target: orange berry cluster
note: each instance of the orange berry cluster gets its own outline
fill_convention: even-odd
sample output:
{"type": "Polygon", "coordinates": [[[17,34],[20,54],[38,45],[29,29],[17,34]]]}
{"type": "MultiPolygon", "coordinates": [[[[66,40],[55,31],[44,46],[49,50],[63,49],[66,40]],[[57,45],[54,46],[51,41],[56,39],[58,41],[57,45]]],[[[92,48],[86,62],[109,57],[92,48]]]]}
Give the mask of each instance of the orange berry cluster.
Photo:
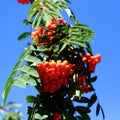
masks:
{"type": "Polygon", "coordinates": [[[60,37],[58,36],[57,35],[53,37],[53,34],[57,31],[53,30],[59,26],[57,25],[65,25],[68,23],[66,21],[61,18],[58,18],[58,22],[55,21],[54,18],[51,18],[51,22],[47,25],[46,24],[46,29],[40,27],[35,29],[37,30],[34,32],[32,32],[31,37],[32,40],[34,40],[38,38],[38,42],[37,45],[40,46],[42,44],[48,45],[50,42],[55,41],[53,40],[60,37]]]}
{"type": "Polygon", "coordinates": [[[62,118],[61,114],[56,113],[55,111],[53,114],[53,120],[60,120],[62,118]]]}
{"type": "Polygon", "coordinates": [[[89,53],[88,53],[84,55],[82,59],[83,62],[87,62],[88,68],[89,73],[90,72],[94,72],[95,70],[96,63],[97,65],[101,60],[101,56],[102,55],[98,54],[94,56],[90,56],[92,55],[89,53]]]}
{"type": "Polygon", "coordinates": [[[85,81],[86,77],[83,75],[80,76],[79,74],[78,78],[78,82],[79,82],[81,86],[81,90],[82,94],[84,93],[88,93],[90,91],[89,88],[88,84],[85,83],[85,81]]]}
{"type": "Polygon", "coordinates": [[[38,42],[37,44],[39,47],[42,43],[43,44],[47,45],[48,43],[53,41],[54,39],[52,35],[56,32],[53,30],[52,31],[46,30],[43,28],[39,28],[41,27],[35,29],[37,30],[34,32],[32,32],[31,36],[32,40],[34,40],[38,38],[38,42]],[[43,38],[44,37],[46,38],[43,38]]]}
{"type": "Polygon", "coordinates": [[[51,19],[50,23],[46,25],[46,28],[50,29],[54,29],[58,27],[58,25],[66,25],[68,23],[66,21],[61,18],[58,18],[58,20],[56,22],[54,18],[51,18],[51,19]]]}
{"type": "Polygon", "coordinates": [[[30,2],[30,0],[18,0],[18,3],[25,4],[31,3],[30,2]]]}
{"type": "Polygon", "coordinates": [[[49,60],[51,61],[47,61],[43,63],[38,64],[36,68],[37,71],[40,77],[42,83],[43,91],[46,92],[53,93],[57,91],[62,85],[66,85],[65,86],[68,84],[68,77],[73,74],[72,66],[74,65],[70,64],[69,64],[67,60],[64,60],[63,62],[60,60],[59,59],[56,63],[54,60],[49,60]]]}

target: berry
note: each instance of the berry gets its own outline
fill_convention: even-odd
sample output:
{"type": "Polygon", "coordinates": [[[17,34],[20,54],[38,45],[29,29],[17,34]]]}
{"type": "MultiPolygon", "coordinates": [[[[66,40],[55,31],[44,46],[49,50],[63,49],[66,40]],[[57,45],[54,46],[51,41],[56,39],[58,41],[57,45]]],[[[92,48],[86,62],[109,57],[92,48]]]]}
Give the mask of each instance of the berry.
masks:
{"type": "Polygon", "coordinates": [[[60,88],[63,84],[65,87],[68,83],[68,77],[73,74],[73,65],[67,62],[69,61],[65,60],[63,62],[60,60],[59,59],[56,63],[54,60],[49,60],[51,61],[47,61],[43,63],[38,64],[36,68],[37,71],[41,80],[42,85],[44,93],[45,92],[53,93],[55,92],[60,89],[60,88]]]}
{"type": "Polygon", "coordinates": [[[82,61],[87,63],[88,67],[88,71],[90,72],[94,72],[95,70],[96,65],[101,61],[101,56],[102,55],[98,54],[94,56],[90,56],[92,55],[89,53],[85,54],[84,53],[82,60],[82,61]]]}
{"type": "Polygon", "coordinates": [[[27,4],[31,2],[31,0],[18,0],[18,3],[25,4],[27,4]]]}

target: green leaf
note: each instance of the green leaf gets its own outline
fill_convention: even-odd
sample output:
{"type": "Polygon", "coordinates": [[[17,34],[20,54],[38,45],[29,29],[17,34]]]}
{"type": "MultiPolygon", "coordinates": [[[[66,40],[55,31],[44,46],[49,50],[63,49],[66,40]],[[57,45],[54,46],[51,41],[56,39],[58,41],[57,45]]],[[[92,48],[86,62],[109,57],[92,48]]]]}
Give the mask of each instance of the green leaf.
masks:
{"type": "Polygon", "coordinates": [[[4,90],[2,94],[3,99],[5,100],[3,102],[5,105],[6,101],[6,100],[10,91],[12,87],[12,84],[9,84],[9,86],[5,86],[4,90]]]}
{"type": "Polygon", "coordinates": [[[33,103],[35,101],[35,97],[33,96],[27,96],[26,98],[26,102],[33,103]]]}
{"type": "Polygon", "coordinates": [[[42,61],[40,59],[35,56],[30,55],[26,55],[24,59],[25,61],[34,63],[38,64],[42,61]]]}
{"type": "Polygon", "coordinates": [[[67,1],[53,1],[45,0],[44,3],[40,0],[35,0],[37,1],[34,1],[29,10],[28,15],[28,21],[32,21],[33,19],[33,23],[32,26],[35,27],[43,24],[44,25],[49,22],[51,17],[53,17],[55,18],[56,21],[58,17],[62,17],[61,12],[62,9],[66,9],[65,10],[70,18],[73,19],[74,19],[74,16],[72,12],[68,6],[66,2],[67,1]],[[45,18],[47,17],[48,19],[45,18]]]}
{"type": "Polygon", "coordinates": [[[65,10],[68,16],[74,21],[75,19],[75,17],[73,13],[70,8],[66,8],[65,10]]]}
{"type": "MultiPolygon", "coordinates": [[[[34,79],[27,74],[21,74],[14,79],[22,82],[26,84],[29,84],[34,86],[37,85],[36,81],[34,80],[36,79],[34,79]]],[[[17,83],[16,85],[18,86],[17,83]]],[[[28,69],[28,68],[27,67],[27,69],[28,69]]]]}
{"type": "Polygon", "coordinates": [[[12,107],[17,108],[22,107],[22,105],[14,102],[10,102],[6,105],[11,107],[14,108],[12,107]]]}
{"type": "Polygon", "coordinates": [[[66,42],[72,45],[77,45],[81,47],[86,47],[83,43],[76,41],[68,41],[66,42]]]}
{"type": "Polygon", "coordinates": [[[100,111],[100,104],[98,102],[96,109],[96,116],[98,116],[100,111]]]}
{"type": "Polygon", "coordinates": [[[61,52],[66,48],[67,44],[68,43],[63,43],[62,47],[60,48],[59,53],[61,52]]]}
{"type": "Polygon", "coordinates": [[[27,20],[24,20],[23,23],[27,25],[32,24],[32,23],[27,20]]]}
{"type": "Polygon", "coordinates": [[[96,94],[93,94],[90,99],[88,105],[89,108],[96,102],[97,98],[96,94]]]}
{"type": "Polygon", "coordinates": [[[45,52],[48,50],[51,50],[47,48],[43,45],[38,46],[36,47],[32,45],[30,46],[30,50],[34,51],[45,52]]]}
{"type": "Polygon", "coordinates": [[[22,88],[26,88],[26,83],[22,81],[14,80],[13,84],[11,85],[13,86],[17,86],[22,88]]]}
{"type": "Polygon", "coordinates": [[[23,72],[27,73],[27,74],[37,78],[39,77],[38,73],[34,68],[27,65],[22,67],[19,69],[23,72]]]}
{"type": "Polygon", "coordinates": [[[32,34],[29,32],[25,32],[19,36],[18,39],[18,40],[22,40],[30,36],[32,34]]]}
{"type": "Polygon", "coordinates": [[[48,116],[49,115],[43,115],[42,117],[39,113],[35,113],[34,116],[35,119],[41,120],[45,120],[48,116]]]}
{"type": "Polygon", "coordinates": [[[3,90],[2,96],[4,100],[4,105],[5,103],[7,98],[10,91],[12,87],[13,82],[13,78],[18,71],[18,68],[21,63],[22,63],[24,57],[28,51],[26,51],[22,53],[19,58],[18,61],[15,65],[8,79],[7,80],[6,85],[5,83],[4,92],[3,90]]]}

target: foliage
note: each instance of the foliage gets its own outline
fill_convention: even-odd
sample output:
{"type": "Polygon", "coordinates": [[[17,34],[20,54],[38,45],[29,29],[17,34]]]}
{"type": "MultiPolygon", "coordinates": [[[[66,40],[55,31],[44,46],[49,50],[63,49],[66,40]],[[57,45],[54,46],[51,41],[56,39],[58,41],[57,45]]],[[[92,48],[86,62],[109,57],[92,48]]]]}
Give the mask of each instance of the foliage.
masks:
{"type": "MultiPolygon", "coordinates": [[[[34,86],[38,92],[36,96],[27,95],[26,102],[30,102],[34,105],[32,107],[28,106],[28,120],[71,120],[90,120],[89,112],[91,112],[91,108],[97,101],[96,112],[96,116],[98,116],[101,110],[104,120],[105,116],[103,110],[98,100],[96,93],[92,84],[94,82],[97,80],[97,76],[93,76],[92,74],[95,70],[96,65],[100,62],[101,58],[100,54],[93,55],[92,50],[90,44],[94,36],[94,32],[86,25],[79,23],[79,21],[75,19],[75,17],[72,11],[68,6],[69,0],[37,0],[33,1],[24,1],[23,4],[31,2],[31,6],[28,13],[28,20],[24,20],[24,24],[29,24],[36,30],[32,32],[26,32],[22,34],[18,37],[18,40],[21,40],[30,36],[31,36],[32,41],[21,55],[6,83],[3,93],[4,103],[5,103],[12,86],[18,86],[24,89],[28,84],[34,86]],[[62,15],[61,10],[67,11],[66,12],[73,22],[73,24],[69,24],[64,20],[62,15]],[[89,94],[90,97],[86,97],[86,94],[89,94]]],[[[22,0],[18,2],[22,4],[22,0]]]]}
{"type": "Polygon", "coordinates": [[[18,110],[17,110],[20,106],[21,108],[21,104],[19,104],[12,102],[10,102],[4,105],[0,105],[0,113],[3,120],[21,120],[22,116],[21,112],[18,110]]]}

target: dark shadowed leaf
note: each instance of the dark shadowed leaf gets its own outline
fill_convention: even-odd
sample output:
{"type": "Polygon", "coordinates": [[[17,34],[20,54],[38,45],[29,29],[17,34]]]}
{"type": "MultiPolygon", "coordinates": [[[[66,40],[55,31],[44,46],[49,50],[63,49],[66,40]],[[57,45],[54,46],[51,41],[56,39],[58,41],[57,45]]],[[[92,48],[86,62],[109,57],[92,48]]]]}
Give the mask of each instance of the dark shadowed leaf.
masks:
{"type": "Polygon", "coordinates": [[[91,112],[91,111],[88,107],[80,106],[76,106],[75,109],[79,114],[83,116],[86,115],[86,114],[91,112]]]}
{"type": "Polygon", "coordinates": [[[89,108],[96,102],[97,98],[96,94],[93,94],[90,99],[88,105],[89,108]]]}
{"type": "Polygon", "coordinates": [[[91,82],[95,82],[97,80],[97,76],[95,76],[90,79],[91,82]]]}
{"type": "Polygon", "coordinates": [[[85,114],[87,115],[82,116],[82,120],[90,120],[90,119],[89,115],[85,114]]]}
{"type": "Polygon", "coordinates": [[[102,107],[100,106],[103,118],[103,120],[105,120],[105,115],[102,107]]]}
{"type": "Polygon", "coordinates": [[[100,104],[98,102],[96,109],[96,116],[98,116],[100,111],[100,104]]]}

